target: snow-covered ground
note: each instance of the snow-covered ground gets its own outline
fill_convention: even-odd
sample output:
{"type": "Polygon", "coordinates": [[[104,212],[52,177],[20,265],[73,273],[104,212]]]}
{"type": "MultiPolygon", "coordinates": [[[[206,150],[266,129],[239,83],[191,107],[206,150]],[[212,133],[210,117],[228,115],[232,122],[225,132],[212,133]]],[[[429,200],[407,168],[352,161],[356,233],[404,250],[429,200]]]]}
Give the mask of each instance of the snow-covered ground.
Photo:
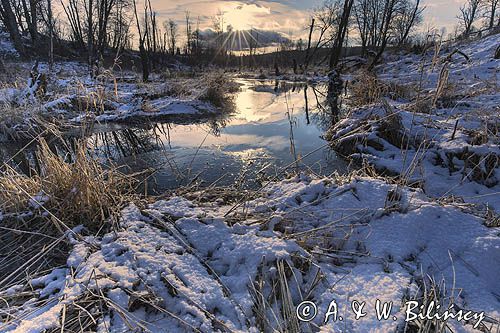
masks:
{"type": "Polygon", "coordinates": [[[13,45],[7,32],[0,31],[0,58],[9,57],[16,57],[19,55],[18,54],[13,45]]]}
{"type": "Polygon", "coordinates": [[[441,49],[438,57],[434,57],[432,49],[424,57],[413,55],[401,57],[379,67],[379,80],[411,86],[413,101],[403,100],[396,101],[386,98],[385,102],[353,109],[347,117],[333,127],[328,135],[336,149],[349,156],[367,162],[388,175],[402,175],[406,183],[419,185],[431,197],[483,205],[484,211],[497,217],[500,212],[500,140],[499,131],[500,101],[499,76],[500,60],[494,58],[495,49],[500,44],[500,35],[496,34],[475,42],[441,49]],[[448,73],[448,83],[442,95],[433,101],[443,67],[448,73]],[[470,62],[456,52],[450,60],[446,59],[457,48],[469,57],[470,62]],[[420,97],[416,97],[419,84],[422,86],[420,97]]]}
{"type": "MultiPolygon", "coordinates": [[[[259,198],[247,203],[244,214],[224,218],[231,206],[222,201],[197,204],[179,196],[157,202],[142,210],[132,204],[123,211],[119,229],[100,238],[70,236],[74,245],[66,266],[31,282],[31,286],[12,286],[1,294],[5,298],[32,287],[45,303],[37,307],[36,297],[8,310],[14,319],[0,327],[0,331],[35,332],[61,327],[63,308],[68,322],[80,311],[77,305],[90,295],[96,296],[95,307],[86,308],[88,312],[97,311],[101,299],[106,309],[103,316],[96,316],[94,328],[100,332],[129,332],[139,328],[153,332],[207,332],[222,331],[249,332],[281,330],[299,325],[303,331],[386,332],[405,328],[404,303],[411,299],[418,299],[423,279],[446,280],[446,293],[441,300],[446,307],[451,302],[461,309],[486,313],[478,328],[491,327],[500,316],[498,277],[500,273],[500,241],[497,228],[487,228],[482,218],[469,213],[461,207],[429,200],[420,190],[398,187],[381,180],[358,177],[341,184],[329,179],[311,179],[306,176],[299,176],[282,182],[270,184],[259,198]],[[311,323],[298,323],[294,307],[305,300],[315,302],[319,314],[311,323]],[[377,300],[394,303],[390,320],[375,320],[375,304],[377,300]],[[332,299],[337,301],[343,321],[324,323],[324,316],[332,299]],[[355,320],[349,305],[355,300],[366,303],[366,317],[355,320]]],[[[448,324],[456,332],[474,331],[475,320],[460,324],[451,319],[448,324]]]]}

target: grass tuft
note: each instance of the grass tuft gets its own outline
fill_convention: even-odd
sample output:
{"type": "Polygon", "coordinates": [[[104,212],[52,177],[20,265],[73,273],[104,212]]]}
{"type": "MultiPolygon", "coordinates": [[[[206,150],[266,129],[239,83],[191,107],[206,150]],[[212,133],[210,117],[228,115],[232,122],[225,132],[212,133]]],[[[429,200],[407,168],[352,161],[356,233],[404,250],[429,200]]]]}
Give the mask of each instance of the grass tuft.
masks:
{"type": "Polygon", "coordinates": [[[97,161],[88,155],[84,141],[77,143],[74,154],[69,161],[55,153],[44,140],[40,138],[39,147],[35,157],[40,170],[31,177],[22,174],[9,167],[5,173],[0,177],[0,198],[2,202],[0,208],[6,212],[16,212],[36,209],[40,209],[61,221],[69,228],[82,224],[90,230],[99,230],[107,219],[118,214],[120,209],[133,198],[133,182],[131,177],[124,175],[114,168],[105,168],[97,161]]]}

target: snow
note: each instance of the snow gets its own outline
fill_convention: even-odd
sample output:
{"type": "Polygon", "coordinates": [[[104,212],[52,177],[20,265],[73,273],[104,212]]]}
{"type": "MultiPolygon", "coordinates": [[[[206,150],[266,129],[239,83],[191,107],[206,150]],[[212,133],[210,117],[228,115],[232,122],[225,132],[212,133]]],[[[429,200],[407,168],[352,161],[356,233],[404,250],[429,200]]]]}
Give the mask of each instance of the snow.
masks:
{"type": "MultiPolygon", "coordinates": [[[[201,91],[205,86],[197,83],[197,79],[187,79],[179,83],[174,79],[163,79],[157,75],[152,75],[151,82],[143,83],[137,78],[135,73],[127,72],[102,73],[95,78],[91,78],[88,73],[88,66],[82,63],[74,62],[58,62],[54,64],[54,68],[50,71],[47,63],[41,62],[38,67],[39,72],[45,74],[47,78],[47,93],[43,101],[36,98],[33,91],[28,87],[6,87],[0,89],[0,103],[5,103],[14,107],[23,106],[26,110],[25,114],[10,120],[6,127],[11,128],[15,131],[20,132],[27,129],[36,129],[39,125],[32,119],[38,116],[49,120],[56,119],[70,125],[80,125],[84,122],[135,122],[147,120],[155,121],[175,118],[190,119],[195,117],[220,114],[222,111],[209,102],[200,99],[201,91]],[[178,96],[171,92],[171,88],[175,84],[186,85],[191,93],[187,96],[178,96]]],[[[28,71],[34,64],[26,63],[15,63],[28,71]]]]}
{"type": "MultiPolygon", "coordinates": [[[[88,290],[100,290],[120,309],[121,315],[112,315],[107,323],[113,332],[126,331],[123,315],[131,322],[156,332],[200,330],[204,332],[215,331],[219,324],[233,331],[259,332],[254,315],[253,281],[263,274],[265,281],[276,280],[280,260],[289,263],[295,270],[289,281],[293,303],[298,306],[319,271],[323,277],[307,298],[317,303],[319,313],[314,322],[324,332],[332,332],[332,323],[321,322],[332,298],[340,304],[344,319],[342,324],[348,331],[383,332],[404,326],[403,301],[418,289],[415,281],[424,274],[445,280],[450,288],[454,284],[455,302],[463,308],[484,311],[492,318],[500,318],[500,305],[497,299],[500,256],[500,240],[497,229],[483,226],[483,219],[451,205],[436,203],[418,189],[404,188],[371,178],[355,178],[341,185],[330,179],[316,179],[304,175],[268,185],[261,197],[247,203],[247,216],[232,224],[223,216],[228,209],[216,203],[197,204],[179,196],[153,203],[141,211],[133,204],[123,210],[119,229],[100,238],[84,237],[79,241],[73,239],[73,249],[68,260],[68,267],[33,280],[31,285],[53,305],[37,309],[28,304],[17,317],[26,318],[7,327],[39,332],[47,328],[59,327],[61,305],[76,299],[88,290]],[[395,302],[393,312],[398,320],[377,321],[373,309],[376,299],[395,302]],[[358,321],[348,309],[352,300],[367,301],[367,316],[358,321]],[[400,203],[389,205],[386,197],[391,191],[400,191],[400,203]],[[34,312],[30,317],[22,316],[23,311],[34,312]],[[137,297],[148,300],[137,304],[137,297]]],[[[279,305],[273,303],[268,306],[279,312],[279,305]]],[[[269,294],[270,290],[265,283],[263,292],[269,294]]],[[[457,323],[459,331],[466,329],[457,323]]],[[[469,323],[466,330],[473,331],[469,323]]]]}
{"type": "Polygon", "coordinates": [[[386,98],[386,105],[369,105],[352,110],[348,116],[333,127],[329,132],[330,139],[334,140],[334,146],[344,154],[359,160],[365,160],[378,170],[393,175],[404,175],[414,183],[421,183],[426,194],[436,198],[453,196],[462,198],[464,202],[483,206],[483,209],[491,209],[500,213],[500,198],[498,194],[500,186],[500,141],[496,130],[500,113],[500,94],[497,87],[498,81],[498,71],[500,61],[493,58],[494,52],[500,40],[500,35],[496,34],[475,42],[463,45],[457,45],[441,51],[440,60],[433,70],[431,64],[432,53],[420,58],[414,55],[405,56],[379,67],[379,79],[401,84],[419,81],[421,63],[426,64],[423,77],[423,93],[434,93],[440,69],[446,57],[454,48],[458,48],[467,54],[471,61],[467,62],[456,53],[448,64],[450,70],[449,79],[453,86],[452,96],[455,100],[451,105],[439,107],[430,112],[418,113],[421,109],[413,110],[411,103],[397,102],[386,98]],[[403,149],[388,141],[387,134],[383,133],[383,123],[387,118],[398,119],[402,124],[401,133],[410,140],[409,150],[403,149]],[[485,139],[475,142],[477,137],[482,138],[483,133],[488,133],[485,139]]]}
{"type": "Polygon", "coordinates": [[[14,57],[18,57],[18,54],[13,45],[7,32],[0,31],[0,57],[8,57],[6,56],[14,57]]]}

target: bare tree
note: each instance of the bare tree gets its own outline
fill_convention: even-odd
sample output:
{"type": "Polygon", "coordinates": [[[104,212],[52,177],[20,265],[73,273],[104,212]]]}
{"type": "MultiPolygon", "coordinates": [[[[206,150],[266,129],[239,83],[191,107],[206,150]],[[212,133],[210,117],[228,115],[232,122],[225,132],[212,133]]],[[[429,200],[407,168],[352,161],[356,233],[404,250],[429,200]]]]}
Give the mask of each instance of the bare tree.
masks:
{"type": "Polygon", "coordinates": [[[87,14],[87,44],[88,60],[89,70],[92,77],[93,75],[93,51],[94,53],[93,45],[94,41],[93,36],[93,0],[87,0],[88,1],[87,14]]]}
{"type": "Polygon", "coordinates": [[[304,68],[307,69],[309,61],[309,52],[310,54],[312,36],[314,29],[315,23],[315,19],[313,16],[311,19],[311,23],[309,29],[308,41],[305,58],[304,63],[304,68]]]}
{"type": "Polygon", "coordinates": [[[192,49],[191,41],[192,37],[192,30],[190,18],[190,12],[188,11],[185,12],[186,28],[186,52],[184,53],[188,54],[191,53],[192,49]]]}
{"type": "Polygon", "coordinates": [[[406,43],[408,39],[409,35],[413,28],[421,23],[423,19],[422,14],[425,8],[420,6],[420,0],[407,0],[403,1],[394,20],[395,39],[395,43],[400,46],[406,43]]]}
{"type": "Polygon", "coordinates": [[[474,22],[475,22],[480,8],[481,0],[467,0],[465,4],[460,7],[460,13],[458,17],[463,28],[463,36],[468,37],[472,31],[474,22]]]}
{"type": "Polygon", "coordinates": [[[499,0],[484,0],[484,3],[483,3],[485,15],[488,23],[488,28],[491,29],[495,27],[495,23],[498,27],[500,24],[500,17],[499,17],[497,22],[495,22],[496,19],[498,15],[497,11],[499,3],[499,0]]]}
{"type": "Polygon", "coordinates": [[[340,19],[336,28],[337,32],[331,51],[330,61],[329,66],[331,70],[336,67],[340,59],[341,52],[346,34],[349,27],[349,20],[354,2],[354,0],[345,0],[342,12],[340,19]]]}
{"type": "Polygon", "coordinates": [[[194,46],[195,52],[193,52],[197,55],[199,55],[200,51],[200,29],[199,27],[200,23],[200,19],[198,15],[196,26],[196,29],[194,33],[194,46]]]}
{"type": "Polygon", "coordinates": [[[96,54],[102,55],[105,49],[111,46],[117,49],[119,45],[125,43],[125,37],[128,33],[130,23],[126,22],[126,18],[124,14],[125,9],[129,6],[131,0],[59,0],[67,19],[71,34],[71,39],[77,43],[83,49],[87,48],[90,63],[96,54]]]}
{"type": "Polygon", "coordinates": [[[311,47],[308,41],[308,48],[306,51],[306,58],[304,66],[306,70],[310,62],[314,57],[318,50],[325,47],[330,46],[334,38],[335,33],[332,28],[338,19],[340,8],[340,3],[337,1],[325,1],[322,6],[318,8],[314,11],[314,15],[311,24],[312,29],[315,33],[316,40],[313,46],[311,47]]]}
{"type": "Polygon", "coordinates": [[[48,28],[49,30],[49,66],[50,70],[52,70],[54,62],[54,22],[52,8],[52,1],[48,0],[47,3],[48,28]]]}
{"type": "Polygon", "coordinates": [[[136,0],[133,0],[133,5],[134,15],[136,22],[136,27],[138,31],[139,37],[139,49],[141,61],[143,78],[143,81],[146,82],[149,80],[149,56],[147,51],[145,47],[145,42],[147,38],[147,31],[142,32],[141,25],[139,19],[137,8],[136,0]]]}
{"type": "Polygon", "coordinates": [[[379,36],[380,40],[380,46],[378,47],[378,51],[368,69],[371,71],[379,61],[388,44],[390,37],[390,31],[392,26],[393,20],[397,12],[397,5],[399,0],[385,0],[383,13],[382,18],[382,23],[380,26],[379,36]]]}
{"type": "Polygon", "coordinates": [[[29,0],[29,3],[25,0],[20,0],[18,4],[19,4],[22,10],[23,11],[19,11],[18,15],[20,19],[18,23],[20,26],[24,23],[26,24],[28,32],[30,34],[33,45],[36,45],[38,38],[38,26],[37,28],[38,20],[38,15],[37,10],[38,4],[38,0],[29,0]]]}
{"type": "Polygon", "coordinates": [[[178,33],[178,28],[177,23],[171,19],[168,19],[170,20],[164,22],[164,27],[166,31],[166,36],[169,52],[173,55],[175,54],[176,50],[177,41],[178,33]]]}
{"type": "Polygon", "coordinates": [[[110,21],[111,27],[107,29],[109,37],[108,38],[109,47],[110,47],[118,52],[125,47],[129,43],[131,39],[129,34],[130,32],[130,17],[126,14],[128,14],[127,10],[129,6],[129,0],[122,0],[117,2],[114,12],[111,16],[110,21]]]}
{"type": "Polygon", "coordinates": [[[224,13],[223,11],[219,9],[216,15],[212,17],[212,23],[214,30],[216,34],[216,56],[217,56],[222,53],[223,57],[224,56],[226,52],[223,38],[224,32],[224,13]]]}
{"type": "Polygon", "coordinates": [[[368,48],[374,48],[380,46],[380,33],[382,25],[384,12],[383,8],[384,0],[357,0],[354,9],[355,18],[361,42],[362,49],[362,53],[365,54],[368,48]]]}
{"type": "Polygon", "coordinates": [[[83,21],[81,5],[77,0],[70,0],[66,3],[63,2],[63,0],[60,0],[63,9],[67,17],[70,26],[71,32],[71,37],[83,50],[85,47],[83,26],[84,25],[83,21]]]}

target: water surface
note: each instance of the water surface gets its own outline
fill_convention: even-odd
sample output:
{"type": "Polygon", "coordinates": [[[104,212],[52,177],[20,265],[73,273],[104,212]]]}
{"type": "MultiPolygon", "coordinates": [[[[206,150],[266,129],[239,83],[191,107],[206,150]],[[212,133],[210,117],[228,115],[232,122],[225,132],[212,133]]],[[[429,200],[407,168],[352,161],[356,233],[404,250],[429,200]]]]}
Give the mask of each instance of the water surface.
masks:
{"type": "Polygon", "coordinates": [[[188,185],[215,186],[235,186],[243,189],[258,187],[260,182],[274,178],[279,179],[291,171],[304,170],[321,175],[328,175],[335,171],[344,172],[347,167],[345,161],[337,157],[321,137],[335,119],[329,108],[325,106],[326,86],[276,81],[239,80],[241,91],[235,95],[234,110],[230,115],[171,120],[161,123],[137,124],[130,126],[112,124],[95,126],[88,140],[91,150],[104,160],[111,158],[113,164],[121,166],[126,172],[140,172],[148,169],[152,173],[147,182],[148,193],[160,193],[166,190],[188,185]]]}

